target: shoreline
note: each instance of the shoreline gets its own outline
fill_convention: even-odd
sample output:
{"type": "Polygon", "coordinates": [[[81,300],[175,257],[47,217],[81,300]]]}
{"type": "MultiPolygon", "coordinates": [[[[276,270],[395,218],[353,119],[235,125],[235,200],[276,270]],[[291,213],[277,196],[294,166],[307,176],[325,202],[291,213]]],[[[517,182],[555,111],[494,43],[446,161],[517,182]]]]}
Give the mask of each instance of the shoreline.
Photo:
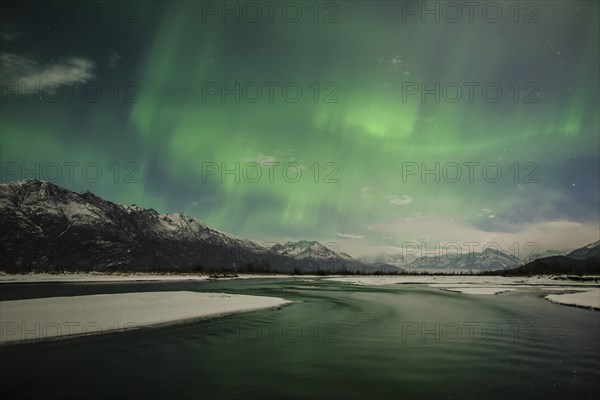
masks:
{"type": "Polygon", "coordinates": [[[0,272],[0,286],[4,284],[23,284],[46,283],[88,283],[147,282],[174,281],[172,282],[191,281],[202,282],[226,280],[269,279],[288,279],[292,278],[305,279],[325,278],[328,276],[312,275],[270,274],[246,274],[226,275],[216,277],[212,274],[176,273],[114,273],[88,272],[38,273],[17,274],[0,272]]]}
{"type": "Polygon", "coordinates": [[[503,293],[517,293],[521,290],[533,289],[545,294],[543,295],[544,299],[554,304],[577,307],[600,311],[600,286],[597,276],[590,276],[590,280],[585,281],[569,279],[569,276],[504,277],[474,276],[458,276],[454,277],[440,276],[426,277],[393,277],[389,278],[375,277],[349,277],[329,278],[333,281],[343,282],[354,285],[366,285],[381,286],[399,284],[417,284],[426,285],[432,288],[459,295],[476,296],[493,296],[503,293]],[[564,292],[562,293],[548,293],[546,292],[564,292]]]}
{"type": "Polygon", "coordinates": [[[71,272],[49,273],[28,273],[20,274],[0,272],[0,286],[6,284],[63,283],[99,283],[126,282],[195,281],[199,282],[225,280],[268,279],[320,279],[360,285],[418,284],[439,284],[449,285],[457,284],[462,285],[469,284],[495,286],[499,285],[558,286],[583,286],[600,287],[600,276],[594,275],[585,276],[586,279],[574,279],[569,275],[550,275],[516,276],[507,277],[501,276],[475,275],[426,275],[422,274],[384,275],[322,275],[264,274],[239,274],[214,277],[215,274],[207,273],[191,273],[107,272],[71,272]]]}
{"type": "Polygon", "coordinates": [[[545,299],[552,303],[557,304],[600,311],[600,288],[595,288],[592,290],[579,291],[574,293],[550,294],[545,296],[545,299]]]}

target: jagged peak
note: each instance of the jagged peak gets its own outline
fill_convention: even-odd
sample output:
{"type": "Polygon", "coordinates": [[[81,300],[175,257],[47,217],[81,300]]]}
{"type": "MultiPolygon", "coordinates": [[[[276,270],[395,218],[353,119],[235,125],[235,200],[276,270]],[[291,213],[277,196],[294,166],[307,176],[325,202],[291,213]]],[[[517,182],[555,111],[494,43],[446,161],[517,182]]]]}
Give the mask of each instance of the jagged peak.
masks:
{"type": "Polygon", "coordinates": [[[303,240],[293,242],[289,241],[284,244],[284,246],[289,247],[304,247],[319,246],[326,247],[317,241],[303,240]]]}
{"type": "Polygon", "coordinates": [[[515,257],[514,256],[514,255],[504,252],[498,249],[492,247],[488,247],[481,252],[482,255],[486,255],[490,254],[503,256],[511,258],[515,257]]]}
{"type": "Polygon", "coordinates": [[[63,188],[50,181],[35,179],[26,179],[22,180],[17,180],[1,184],[6,185],[13,187],[17,186],[20,187],[53,187],[58,189],[67,191],[68,189],[63,188]]]}

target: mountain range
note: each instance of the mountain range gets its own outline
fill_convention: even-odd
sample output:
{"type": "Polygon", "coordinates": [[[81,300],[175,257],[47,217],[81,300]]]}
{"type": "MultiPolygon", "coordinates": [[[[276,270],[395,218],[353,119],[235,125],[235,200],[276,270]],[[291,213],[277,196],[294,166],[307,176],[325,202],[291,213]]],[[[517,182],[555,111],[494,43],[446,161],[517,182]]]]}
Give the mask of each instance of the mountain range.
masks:
{"type": "Polygon", "coordinates": [[[540,258],[514,269],[507,271],[497,271],[502,274],[510,275],[553,274],[600,274],[600,240],[572,251],[565,255],[559,255],[540,258]]]}
{"type": "Polygon", "coordinates": [[[361,257],[360,260],[364,262],[368,262],[376,264],[381,263],[397,266],[412,272],[464,272],[468,271],[477,272],[513,268],[519,265],[519,259],[514,256],[492,248],[488,248],[481,252],[472,252],[460,254],[450,253],[441,255],[410,257],[399,254],[392,255],[385,253],[369,257],[361,257]]]}
{"type": "Polygon", "coordinates": [[[549,272],[554,269],[561,273],[566,272],[573,266],[587,263],[592,264],[600,258],[600,240],[575,250],[564,249],[559,251],[551,249],[531,255],[527,255],[526,259],[521,259],[493,248],[489,248],[481,252],[473,252],[461,254],[448,254],[436,256],[407,257],[401,254],[395,254],[381,253],[377,255],[359,257],[361,261],[375,265],[381,264],[392,265],[402,268],[409,272],[461,272],[470,271],[474,273],[488,271],[525,271],[524,266],[528,265],[532,268],[539,269],[533,265],[550,265],[555,267],[548,267],[549,272]]]}
{"type": "Polygon", "coordinates": [[[0,262],[0,269],[21,271],[34,270],[117,270],[202,271],[288,272],[345,271],[374,272],[379,271],[402,272],[391,265],[375,267],[328,248],[317,242],[288,243],[267,248],[251,241],[212,229],[199,220],[180,213],[160,214],[156,210],[112,203],[89,192],[75,193],[49,182],[36,180],[25,180],[0,184],[0,250],[3,256],[0,262]]]}
{"type": "Polygon", "coordinates": [[[445,272],[513,271],[519,273],[556,270],[562,273],[574,270],[588,271],[600,263],[600,241],[572,251],[549,251],[541,254],[551,254],[519,267],[521,261],[514,256],[489,248],[481,252],[420,257],[409,261],[402,256],[385,254],[357,259],[315,241],[288,242],[267,247],[248,240],[211,228],[201,221],[180,213],[161,214],[154,210],[141,208],[136,205],[122,205],[105,200],[89,192],[76,193],[46,181],[26,180],[0,184],[0,250],[4,256],[0,259],[0,269],[7,271],[66,271],[73,270],[152,271],[208,271],[332,273],[358,272],[362,273],[445,272]]]}
{"type": "Polygon", "coordinates": [[[437,256],[426,256],[420,257],[405,266],[408,270],[415,271],[430,269],[441,270],[452,270],[471,271],[475,272],[492,270],[513,268],[519,264],[519,259],[514,256],[492,248],[488,248],[481,252],[472,252],[461,254],[448,254],[437,256]]]}

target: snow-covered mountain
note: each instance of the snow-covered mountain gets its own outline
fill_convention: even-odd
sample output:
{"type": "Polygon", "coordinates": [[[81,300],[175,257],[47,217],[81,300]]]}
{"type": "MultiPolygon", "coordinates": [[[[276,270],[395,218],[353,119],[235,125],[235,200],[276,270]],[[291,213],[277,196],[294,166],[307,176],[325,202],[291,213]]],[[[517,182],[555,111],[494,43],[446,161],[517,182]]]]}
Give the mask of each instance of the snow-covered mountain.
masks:
{"type": "Polygon", "coordinates": [[[295,242],[287,242],[284,244],[276,244],[269,249],[275,253],[280,255],[289,257],[320,268],[323,266],[329,266],[329,270],[338,271],[356,271],[367,272],[375,270],[393,272],[402,272],[402,270],[391,265],[379,264],[367,264],[360,261],[343,252],[337,252],[316,241],[309,241],[303,240],[295,242]]]}
{"type": "Polygon", "coordinates": [[[384,252],[376,255],[358,257],[359,260],[365,262],[375,264],[386,264],[394,266],[399,267],[405,266],[408,262],[402,254],[396,254],[392,255],[384,252]]]}
{"type": "Polygon", "coordinates": [[[525,257],[525,261],[529,261],[537,259],[546,257],[559,256],[567,255],[569,253],[573,251],[573,249],[563,249],[561,250],[550,249],[525,257]]]}
{"type": "Polygon", "coordinates": [[[600,240],[594,242],[573,251],[565,255],[570,258],[575,259],[581,260],[586,259],[593,257],[600,257],[600,240]]]}
{"type": "Polygon", "coordinates": [[[45,181],[27,180],[0,185],[0,215],[2,266],[12,268],[74,269],[183,269],[241,268],[250,265],[257,267],[267,267],[269,261],[281,261],[266,249],[250,241],[237,238],[210,228],[200,221],[183,214],[161,214],[152,209],[121,205],[104,200],[88,192],[78,194],[45,181]]]}
{"type": "Polygon", "coordinates": [[[515,275],[532,274],[600,274],[600,240],[570,252],[566,255],[555,255],[536,259],[524,265],[509,271],[503,271],[501,272],[515,275]]]}
{"type": "Polygon", "coordinates": [[[0,268],[8,270],[194,270],[279,271],[283,272],[320,270],[325,271],[337,270],[346,264],[348,270],[375,271],[372,266],[361,263],[349,256],[339,254],[316,242],[301,245],[295,250],[286,244],[281,248],[269,249],[247,240],[212,229],[201,221],[183,214],[160,214],[156,210],[118,204],[104,200],[89,192],[76,193],[45,181],[27,180],[0,184],[0,250],[2,254],[0,268]]]}
{"type": "Polygon", "coordinates": [[[287,255],[297,259],[313,258],[326,259],[332,258],[335,254],[334,252],[318,242],[314,241],[304,241],[292,242],[288,242],[284,244],[276,244],[271,247],[271,250],[280,254],[287,255]]]}
{"type": "Polygon", "coordinates": [[[408,271],[430,270],[441,270],[482,271],[512,268],[518,266],[519,262],[518,258],[495,249],[489,248],[481,252],[473,252],[462,254],[448,254],[437,256],[426,256],[420,257],[405,266],[408,271]]]}

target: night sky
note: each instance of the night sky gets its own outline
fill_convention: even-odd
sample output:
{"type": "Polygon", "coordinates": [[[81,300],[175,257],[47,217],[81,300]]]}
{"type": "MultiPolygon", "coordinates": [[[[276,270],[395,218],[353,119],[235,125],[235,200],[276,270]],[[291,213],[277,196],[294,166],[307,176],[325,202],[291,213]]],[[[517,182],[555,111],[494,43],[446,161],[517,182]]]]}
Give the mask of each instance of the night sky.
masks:
{"type": "Polygon", "coordinates": [[[542,250],[578,247],[597,240],[600,234],[599,193],[599,3],[595,1],[508,2],[483,2],[470,13],[461,1],[450,7],[444,2],[343,1],[337,2],[272,2],[272,9],[261,2],[76,2],[3,4],[0,20],[2,98],[0,120],[0,149],[3,182],[27,178],[45,179],[75,191],[89,190],[107,200],[195,216],[214,228],[264,243],[306,239],[330,242],[353,255],[401,251],[404,243],[498,243],[509,253],[515,242],[522,252],[530,241],[542,250]]]}

